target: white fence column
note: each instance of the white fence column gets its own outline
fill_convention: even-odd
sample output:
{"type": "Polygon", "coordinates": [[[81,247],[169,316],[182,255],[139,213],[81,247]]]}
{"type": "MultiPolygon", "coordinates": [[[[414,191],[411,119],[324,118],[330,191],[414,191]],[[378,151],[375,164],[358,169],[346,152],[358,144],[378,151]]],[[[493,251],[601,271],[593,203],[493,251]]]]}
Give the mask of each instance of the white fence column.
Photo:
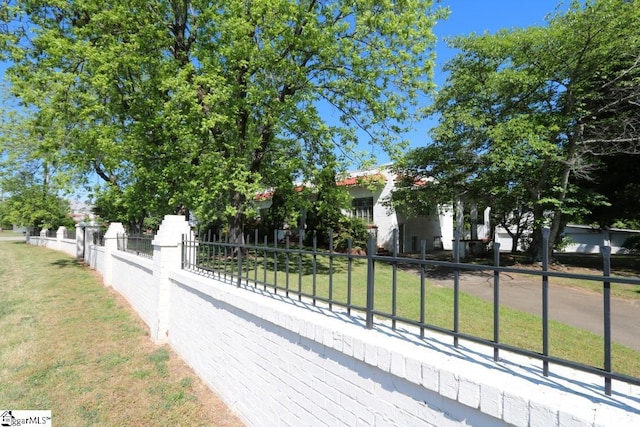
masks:
{"type": "Polygon", "coordinates": [[[84,221],[80,223],[76,224],[76,258],[83,259],[85,254],[85,241],[84,226],[85,228],[84,221]]]}
{"type": "Polygon", "coordinates": [[[152,326],[151,336],[154,341],[159,343],[167,341],[169,318],[170,289],[169,272],[174,269],[180,269],[182,261],[182,239],[183,235],[190,236],[191,229],[185,217],[180,215],[166,215],[152,243],[154,247],[153,257],[155,282],[158,287],[158,323],[156,328],[152,326]]]}
{"type": "Polygon", "coordinates": [[[95,243],[96,238],[95,236],[99,233],[101,228],[100,225],[93,221],[90,221],[85,227],[85,246],[84,253],[87,258],[89,254],[89,247],[95,243]]]}
{"type": "Polygon", "coordinates": [[[62,226],[61,226],[57,229],[56,234],[56,250],[62,250],[62,241],[65,237],[66,239],[67,232],[66,227],[62,226]]]}
{"type": "Polygon", "coordinates": [[[117,250],[117,241],[118,235],[121,235],[125,233],[122,223],[117,222],[115,223],[111,223],[104,237],[105,243],[105,256],[104,260],[105,270],[103,277],[104,277],[104,285],[110,287],[113,283],[113,255],[117,250]]]}

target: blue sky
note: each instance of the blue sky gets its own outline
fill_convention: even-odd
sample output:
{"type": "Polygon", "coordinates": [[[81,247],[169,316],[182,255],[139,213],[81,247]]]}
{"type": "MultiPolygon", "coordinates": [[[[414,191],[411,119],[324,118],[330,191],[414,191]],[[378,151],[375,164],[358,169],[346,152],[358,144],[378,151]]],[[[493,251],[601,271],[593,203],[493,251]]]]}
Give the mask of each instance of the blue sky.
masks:
{"type": "MultiPolygon", "coordinates": [[[[438,37],[437,56],[437,65],[440,66],[452,56],[453,52],[447,48],[443,39],[447,37],[472,33],[482,33],[486,31],[493,33],[502,28],[516,28],[534,25],[544,25],[546,16],[556,10],[556,6],[562,3],[561,10],[567,10],[567,0],[442,0],[441,4],[450,8],[450,14],[448,20],[440,22],[435,26],[435,32],[438,37]]],[[[437,81],[441,76],[436,76],[437,81]]]]}

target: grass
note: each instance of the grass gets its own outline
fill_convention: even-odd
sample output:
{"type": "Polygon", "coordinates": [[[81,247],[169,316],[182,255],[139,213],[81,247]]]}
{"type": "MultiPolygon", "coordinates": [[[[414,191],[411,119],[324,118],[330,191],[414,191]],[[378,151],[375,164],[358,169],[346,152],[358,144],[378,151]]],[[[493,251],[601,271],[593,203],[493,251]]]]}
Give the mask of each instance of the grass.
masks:
{"type": "Polygon", "coordinates": [[[2,231],[0,231],[0,237],[22,237],[25,235],[21,232],[15,232],[12,230],[6,229],[2,229],[2,231]]]}
{"type": "MultiPolygon", "coordinates": [[[[278,274],[274,275],[273,258],[268,259],[265,271],[264,258],[252,258],[245,266],[245,274],[260,281],[276,282],[280,293],[286,292],[285,288],[336,301],[347,302],[351,286],[351,303],[356,306],[366,307],[366,285],[367,269],[365,260],[353,260],[350,286],[347,274],[348,268],[346,259],[337,257],[329,264],[328,257],[318,256],[315,262],[315,269],[318,275],[314,286],[313,275],[313,258],[306,254],[300,261],[296,255],[289,255],[289,275],[284,271],[287,261],[282,253],[278,259],[278,274]],[[329,288],[329,272],[331,268],[333,272],[329,288]]],[[[421,287],[420,278],[415,272],[398,269],[397,274],[397,316],[418,321],[423,314],[425,323],[453,330],[453,318],[454,294],[452,289],[432,286],[425,280],[424,295],[424,314],[421,313],[421,287]]],[[[598,367],[604,367],[603,338],[596,334],[551,320],[549,327],[550,339],[550,355],[598,367]]],[[[542,353],[542,321],[540,317],[502,306],[500,310],[500,342],[542,353]]],[[[460,298],[459,332],[493,340],[493,304],[461,292],[460,298]]],[[[374,310],[391,313],[393,306],[392,294],[393,272],[390,266],[377,262],[375,272],[375,285],[374,310]]],[[[612,343],[612,361],[614,371],[640,378],[640,352],[618,344],[612,343]]],[[[235,261],[228,261],[225,267],[230,271],[236,268],[235,261]]]]}
{"type": "MultiPolygon", "coordinates": [[[[583,267],[585,268],[602,269],[602,257],[598,254],[586,254],[564,253],[555,253],[554,257],[557,261],[567,265],[583,267]]],[[[640,272],[640,256],[631,254],[627,255],[621,254],[611,254],[611,268],[624,275],[633,274],[637,276],[640,272]]]]}
{"type": "MultiPolygon", "coordinates": [[[[202,400],[204,386],[166,346],[156,346],[151,343],[144,325],[126,307],[116,295],[105,289],[95,275],[83,265],[57,252],[16,242],[0,242],[0,328],[3,332],[0,352],[0,401],[5,408],[51,409],[58,425],[221,425],[239,425],[229,413],[212,413],[213,401],[202,400]]],[[[551,326],[551,355],[602,367],[602,337],[552,321],[551,326]]],[[[501,342],[537,351],[541,351],[541,320],[537,317],[501,306],[501,342]]],[[[492,339],[492,304],[462,293],[460,300],[460,332],[492,339]]],[[[251,265],[259,280],[266,274],[283,288],[289,280],[289,289],[297,290],[299,277],[302,291],[312,293],[313,262],[308,256],[300,260],[301,271],[296,257],[292,257],[289,278],[282,270],[276,277],[270,266],[263,272],[261,262],[251,265]]],[[[425,286],[425,322],[452,329],[453,293],[450,289],[430,286],[425,286]]],[[[415,273],[398,269],[397,273],[398,293],[398,315],[414,319],[420,318],[420,279],[415,273]]],[[[393,272],[390,267],[377,264],[375,308],[382,311],[392,311],[391,287],[393,272]]],[[[619,345],[613,345],[613,369],[640,378],[640,353],[619,345]]],[[[348,296],[347,267],[345,259],[333,261],[332,298],[345,301],[348,296]]],[[[354,304],[365,305],[366,263],[355,260],[350,293],[354,304]]],[[[318,256],[316,290],[317,295],[329,297],[328,274],[330,267],[327,258],[318,256]]],[[[280,258],[280,269],[286,260],[280,258]]]]}
{"type": "MultiPolygon", "coordinates": [[[[553,283],[556,284],[571,288],[586,290],[602,294],[603,292],[603,283],[596,281],[579,279],[557,278],[553,278],[553,283]]],[[[640,300],[640,286],[616,283],[610,283],[611,297],[620,298],[628,300],[640,300]]]]}
{"type": "MultiPolygon", "coordinates": [[[[580,274],[586,274],[596,276],[602,276],[603,264],[602,256],[597,254],[556,253],[553,255],[555,262],[551,264],[550,271],[559,271],[580,274]]],[[[640,277],[640,255],[622,255],[616,254],[611,256],[611,277],[636,278],[640,277]]],[[[556,277],[552,279],[554,284],[576,289],[580,289],[603,294],[603,281],[556,277]]],[[[628,300],[640,300],[640,286],[617,283],[611,283],[611,296],[628,300]]],[[[532,267],[526,263],[526,256],[522,254],[515,255],[506,253],[501,255],[501,266],[532,267]]],[[[479,258],[473,261],[480,264],[491,265],[492,261],[487,258],[479,258]]],[[[539,276],[529,275],[539,282],[539,276]]]]}
{"type": "Polygon", "coordinates": [[[5,409],[51,409],[55,425],[151,425],[158,426],[181,425],[242,425],[167,346],[156,346],[151,342],[145,325],[127,309],[118,296],[103,287],[99,278],[83,265],[57,252],[16,242],[0,242],[0,328],[3,332],[0,349],[0,402],[5,409]]]}

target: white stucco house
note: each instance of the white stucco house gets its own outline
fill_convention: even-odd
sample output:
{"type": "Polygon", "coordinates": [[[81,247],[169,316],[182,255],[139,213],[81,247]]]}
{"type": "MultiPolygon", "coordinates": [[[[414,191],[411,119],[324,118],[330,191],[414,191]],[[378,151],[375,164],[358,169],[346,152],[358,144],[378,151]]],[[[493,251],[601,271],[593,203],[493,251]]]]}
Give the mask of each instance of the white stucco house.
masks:
{"type": "MultiPolygon", "coordinates": [[[[366,170],[354,171],[337,178],[337,185],[346,188],[352,199],[351,210],[344,213],[362,219],[376,236],[378,248],[393,252],[393,234],[396,229],[398,234],[397,249],[399,253],[415,253],[420,251],[422,240],[426,241],[426,251],[442,249],[451,250],[453,246],[453,210],[445,207],[436,209],[430,216],[407,216],[383,204],[395,187],[396,181],[396,175],[390,171],[389,164],[366,170]]],[[[259,197],[259,209],[271,207],[271,201],[268,190],[259,197]]]]}
{"type": "Polygon", "coordinates": [[[601,247],[606,242],[611,248],[611,254],[623,254],[628,253],[628,250],[622,246],[626,239],[634,235],[640,235],[640,230],[625,229],[617,228],[606,228],[602,229],[589,226],[573,224],[569,224],[564,228],[563,235],[567,238],[568,244],[560,250],[561,252],[586,253],[600,253],[601,247]]]}
{"type": "MultiPolygon", "coordinates": [[[[557,251],[564,253],[578,253],[597,254],[601,252],[601,247],[607,243],[611,248],[611,254],[623,254],[628,253],[628,250],[622,246],[627,238],[636,235],[640,235],[640,230],[616,228],[596,228],[587,225],[571,224],[567,224],[562,232],[563,237],[567,243],[557,251]]],[[[496,227],[495,234],[495,241],[501,244],[500,248],[502,252],[507,252],[511,251],[513,242],[505,229],[501,227],[496,227]]],[[[521,242],[525,239],[529,238],[530,231],[522,235],[521,242]]],[[[519,244],[518,250],[525,250],[525,244],[519,244]]]]}
{"type": "Polygon", "coordinates": [[[429,216],[409,216],[384,205],[384,201],[388,198],[395,187],[396,175],[389,170],[389,166],[383,166],[372,169],[351,172],[344,178],[337,181],[337,185],[346,187],[352,198],[352,210],[349,214],[359,217],[376,229],[378,247],[393,251],[393,229],[398,231],[398,253],[414,253],[420,251],[421,241],[426,241],[426,250],[452,249],[453,231],[453,210],[445,207],[437,209],[429,216]],[[371,181],[379,183],[378,185],[370,185],[371,181]]]}

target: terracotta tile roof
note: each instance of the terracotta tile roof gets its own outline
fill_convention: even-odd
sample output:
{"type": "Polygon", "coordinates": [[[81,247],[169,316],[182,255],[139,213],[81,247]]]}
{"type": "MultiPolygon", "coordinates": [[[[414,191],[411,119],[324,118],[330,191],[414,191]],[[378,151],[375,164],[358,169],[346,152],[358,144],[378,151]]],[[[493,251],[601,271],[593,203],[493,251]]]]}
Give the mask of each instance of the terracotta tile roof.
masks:
{"type": "Polygon", "coordinates": [[[385,180],[386,179],[384,175],[380,173],[368,175],[353,176],[346,178],[336,182],[336,186],[342,186],[347,187],[354,186],[358,186],[369,183],[377,182],[381,180],[385,180]]]}
{"type": "MultiPolygon", "coordinates": [[[[365,185],[369,183],[374,183],[386,180],[386,177],[381,173],[376,173],[376,174],[352,176],[336,181],[336,185],[340,187],[352,187],[365,185]]],[[[276,191],[273,189],[269,189],[255,195],[255,201],[261,201],[270,200],[276,191]]],[[[298,192],[302,191],[305,187],[301,185],[296,187],[296,191],[298,192]]]]}

